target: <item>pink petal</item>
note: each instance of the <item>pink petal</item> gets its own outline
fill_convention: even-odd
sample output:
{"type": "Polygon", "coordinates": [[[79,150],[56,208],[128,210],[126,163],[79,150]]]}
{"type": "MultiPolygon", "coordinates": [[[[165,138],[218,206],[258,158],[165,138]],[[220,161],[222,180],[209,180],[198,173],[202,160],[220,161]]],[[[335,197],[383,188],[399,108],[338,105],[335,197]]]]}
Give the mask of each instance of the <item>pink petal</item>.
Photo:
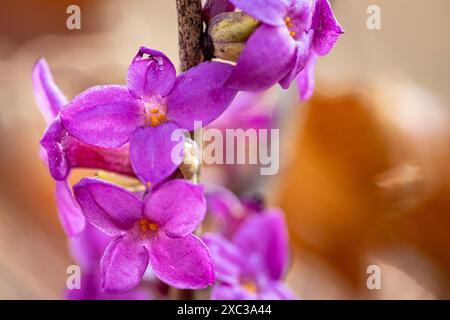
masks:
{"type": "Polygon", "coordinates": [[[124,189],[110,183],[98,179],[90,178],[84,178],[74,186],[74,191],[75,197],[80,205],[86,218],[91,223],[96,226],[104,232],[110,235],[117,235],[132,228],[135,222],[142,218],[142,204],[140,199],[134,194],[124,189]]]}
{"type": "Polygon", "coordinates": [[[268,300],[297,300],[298,298],[295,294],[291,289],[281,282],[278,282],[271,284],[270,288],[264,291],[260,294],[261,299],[268,300]]]}
{"type": "Polygon", "coordinates": [[[261,21],[267,24],[275,26],[280,25],[284,25],[284,20],[292,0],[228,0],[238,8],[256,19],[261,21]]]}
{"type": "Polygon", "coordinates": [[[150,220],[156,223],[168,236],[175,237],[183,237],[195,231],[204,218],[206,211],[206,202],[203,194],[204,186],[194,184],[185,180],[177,179],[165,183],[155,190],[149,193],[144,202],[144,214],[150,220]]]}
{"type": "Polygon", "coordinates": [[[41,58],[36,63],[33,68],[32,75],[32,80],[35,97],[38,107],[49,125],[56,117],[61,109],[67,102],[67,100],[54,81],[48,65],[45,59],[41,58]]]}
{"type": "Polygon", "coordinates": [[[312,95],[314,91],[315,85],[315,67],[317,59],[317,55],[315,53],[311,53],[309,60],[305,68],[300,72],[296,78],[297,86],[299,92],[300,100],[305,101],[309,99],[312,95]]]}
{"type": "Polygon", "coordinates": [[[168,237],[162,233],[159,233],[158,237],[149,248],[150,258],[150,264],[155,275],[164,282],[179,289],[202,289],[214,283],[214,275],[213,262],[207,247],[198,237],[191,235],[181,238],[172,238],[168,237]]]}
{"type": "Polygon", "coordinates": [[[315,33],[313,46],[315,51],[318,55],[325,55],[329,53],[334,46],[340,36],[345,32],[338,22],[335,17],[330,4],[327,0],[318,0],[316,6],[313,22],[312,28],[316,30],[315,33]]]}
{"type": "Polygon", "coordinates": [[[63,124],[70,134],[85,143],[101,147],[110,148],[118,147],[124,144],[129,140],[130,134],[138,128],[143,123],[142,106],[139,100],[134,99],[125,86],[109,85],[107,86],[96,86],[88,89],[73,99],[61,112],[61,117],[63,124]]]}
{"type": "Polygon", "coordinates": [[[83,269],[95,270],[98,271],[100,260],[106,248],[113,238],[107,235],[100,230],[89,223],[86,223],[85,227],[81,233],[74,237],[70,238],[69,244],[70,252],[72,256],[80,266],[83,269]]]}
{"type": "Polygon", "coordinates": [[[295,65],[287,75],[279,82],[282,88],[286,89],[289,88],[292,82],[296,77],[306,66],[308,62],[308,59],[311,54],[311,40],[312,42],[314,32],[310,31],[309,33],[303,33],[301,38],[297,40],[297,45],[295,55],[295,65]]]}
{"type": "Polygon", "coordinates": [[[295,65],[295,53],[296,43],[289,33],[287,27],[274,27],[266,25],[261,25],[252,35],[247,42],[245,48],[240,56],[236,66],[226,84],[235,89],[246,91],[262,91],[268,89],[282,79],[295,65]]]}
{"type": "Polygon", "coordinates": [[[210,300],[257,300],[257,295],[247,290],[240,285],[239,284],[235,285],[217,284],[212,288],[210,300]]]}
{"type": "Polygon", "coordinates": [[[128,70],[127,79],[127,85],[133,97],[141,99],[148,99],[154,96],[158,96],[163,97],[169,94],[174,85],[176,77],[176,70],[169,58],[159,51],[143,47],[141,47],[132,62],[128,70]]]}
{"type": "Polygon", "coordinates": [[[194,121],[202,121],[202,126],[205,126],[218,117],[230,104],[234,98],[237,92],[224,86],[233,69],[232,65],[216,62],[205,62],[195,67],[190,69],[178,77],[173,91],[168,97],[167,103],[168,107],[168,117],[175,122],[181,127],[190,131],[194,129],[194,121]]]}
{"type": "Polygon", "coordinates": [[[212,18],[218,15],[219,14],[226,12],[231,12],[235,10],[235,8],[233,4],[232,4],[227,0],[207,0],[203,8],[203,17],[206,22],[207,22],[212,18]]]}
{"type": "Polygon", "coordinates": [[[213,258],[217,280],[229,284],[234,284],[239,283],[240,279],[239,279],[241,272],[241,262],[243,258],[238,249],[225,238],[218,234],[207,233],[202,238],[209,249],[213,258]]]}
{"type": "Polygon", "coordinates": [[[64,138],[67,136],[67,132],[64,127],[63,127],[59,118],[56,118],[49,126],[43,136],[40,142],[41,146],[45,149],[47,156],[47,162],[49,169],[51,175],[55,180],[62,181],[66,179],[69,173],[70,167],[66,158],[63,142],[64,138]]]}
{"type": "Polygon", "coordinates": [[[252,262],[246,266],[249,273],[266,273],[272,280],[279,280],[283,275],[287,266],[288,258],[288,236],[286,227],[282,213],[277,210],[272,210],[271,213],[265,213],[251,217],[237,232],[232,240],[233,244],[239,248],[242,255],[245,256],[247,261],[252,262]]]}
{"type": "Polygon", "coordinates": [[[78,235],[84,230],[85,226],[85,218],[77,202],[76,202],[68,184],[66,180],[62,181],[57,181],[55,187],[56,204],[61,224],[64,230],[68,237],[72,237],[78,235]]]}
{"type": "Polygon", "coordinates": [[[171,137],[174,131],[180,128],[174,123],[170,121],[161,124],[155,127],[149,126],[140,128],[133,133],[130,143],[130,156],[133,168],[140,180],[147,184],[154,186],[168,177],[175,171],[182,161],[184,135],[181,141],[172,141],[171,137]],[[177,145],[181,145],[180,152],[177,156],[173,156],[172,152],[176,149],[177,145]]]}
{"type": "Polygon", "coordinates": [[[108,293],[120,293],[132,289],[138,285],[141,281],[148,264],[149,256],[147,249],[140,243],[136,242],[124,235],[113,239],[106,249],[101,261],[101,276],[102,280],[101,289],[108,293]]]}

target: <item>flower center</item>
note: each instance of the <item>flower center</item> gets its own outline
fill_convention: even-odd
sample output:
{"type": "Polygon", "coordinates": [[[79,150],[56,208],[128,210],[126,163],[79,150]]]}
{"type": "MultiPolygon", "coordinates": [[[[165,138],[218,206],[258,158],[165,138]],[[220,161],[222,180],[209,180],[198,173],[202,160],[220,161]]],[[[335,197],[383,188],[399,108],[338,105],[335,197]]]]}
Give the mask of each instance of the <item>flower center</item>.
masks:
{"type": "Polygon", "coordinates": [[[293,30],[294,26],[292,19],[290,16],[286,16],[285,19],[285,23],[287,27],[292,38],[295,38],[296,34],[297,33],[293,30]]]}
{"type": "Polygon", "coordinates": [[[145,123],[148,127],[150,125],[155,127],[156,126],[167,120],[166,115],[166,108],[162,105],[155,103],[149,102],[145,102],[144,105],[144,111],[145,123]]]}
{"type": "Polygon", "coordinates": [[[241,285],[244,289],[251,293],[256,293],[257,291],[257,287],[255,283],[250,281],[246,281],[248,282],[243,282],[241,285]]]}
{"type": "Polygon", "coordinates": [[[143,240],[154,235],[158,230],[158,226],[157,224],[150,221],[147,219],[143,218],[139,220],[138,225],[139,230],[141,239],[143,240]]]}

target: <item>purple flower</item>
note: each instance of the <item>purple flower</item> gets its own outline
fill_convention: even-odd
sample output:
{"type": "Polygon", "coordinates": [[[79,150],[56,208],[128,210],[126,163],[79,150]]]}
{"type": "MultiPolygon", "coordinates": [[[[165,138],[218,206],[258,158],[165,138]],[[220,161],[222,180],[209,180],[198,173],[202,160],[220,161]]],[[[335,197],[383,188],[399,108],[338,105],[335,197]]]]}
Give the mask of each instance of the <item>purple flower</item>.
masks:
{"type": "Polygon", "coordinates": [[[264,208],[260,201],[253,199],[240,199],[233,193],[227,189],[218,185],[216,186],[211,186],[206,193],[207,207],[208,213],[212,219],[215,231],[220,233],[226,237],[231,238],[243,223],[252,216],[263,213],[264,208]]]}
{"type": "Polygon", "coordinates": [[[241,90],[252,91],[258,91],[265,90],[278,82],[283,88],[288,88],[297,75],[304,69],[312,52],[318,55],[326,55],[333,47],[343,30],[334,17],[330,4],[327,0],[228,0],[240,9],[261,22],[261,24],[248,40],[244,49],[240,56],[236,66],[227,82],[230,87],[241,90]]]}
{"type": "Polygon", "coordinates": [[[151,296],[149,291],[138,288],[125,293],[115,294],[109,294],[102,291],[100,287],[100,260],[104,251],[111,239],[110,237],[88,223],[84,231],[75,237],[69,239],[70,250],[81,269],[81,273],[80,288],[68,289],[66,292],[66,298],[72,300],[148,300],[151,296]]]}
{"type": "Polygon", "coordinates": [[[275,210],[270,213],[254,216],[244,223],[230,241],[220,235],[214,234],[206,234],[203,238],[213,255],[218,283],[214,286],[211,295],[212,299],[238,300],[245,299],[295,299],[295,295],[282,282],[282,278],[285,272],[288,258],[287,233],[283,217],[281,213],[275,210]]]}
{"type": "Polygon", "coordinates": [[[181,141],[172,141],[171,136],[174,130],[181,128],[189,131],[194,129],[194,121],[202,121],[204,126],[220,115],[232,101],[237,91],[222,86],[234,67],[227,64],[215,62],[205,62],[176,77],[176,71],[170,60],[162,52],[142,47],[128,68],[127,86],[111,85],[92,87],[74,98],[60,114],[64,127],[76,138],[90,145],[107,148],[117,148],[129,142],[131,162],[138,177],[147,185],[155,185],[170,175],[178,166],[182,159],[172,159],[172,151],[181,141]]]}
{"type": "Polygon", "coordinates": [[[94,147],[86,144],[78,140],[69,134],[62,125],[58,115],[59,113],[67,103],[66,99],[54,82],[50,71],[48,65],[43,58],[38,60],[33,69],[32,78],[36,101],[49,126],[41,141],[41,145],[46,152],[41,152],[46,160],[52,177],[56,180],[64,181],[67,177],[71,168],[91,168],[107,170],[127,175],[134,176],[129,157],[129,151],[128,146],[115,149],[109,149],[94,147]]]}
{"type": "Polygon", "coordinates": [[[141,280],[148,265],[159,279],[167,284],[178,288],[195,289],[204,288],[214,282],[213,262],[208,249],[202,241],[192,233],[203,219],[206,209],[202,186],[195,185],[185,180],[174,180],[161,184],[155,188],[142,199],[138,196],[112,184],[90,178],[81,180],[74,188],[75,197],[80,205],[87,220],[105,233],[114,237],[107,247],[101,260],[101,286],[104,291],[110,293],[122,292],[136,287],[141,280]]]}

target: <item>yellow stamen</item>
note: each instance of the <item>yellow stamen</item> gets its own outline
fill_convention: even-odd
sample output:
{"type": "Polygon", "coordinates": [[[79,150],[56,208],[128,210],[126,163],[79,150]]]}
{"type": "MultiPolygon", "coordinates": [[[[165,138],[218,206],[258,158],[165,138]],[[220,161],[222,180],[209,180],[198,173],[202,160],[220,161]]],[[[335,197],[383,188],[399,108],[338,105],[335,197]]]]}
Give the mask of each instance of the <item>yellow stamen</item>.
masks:
{"type": "Polygon", "coordinates": [[[166,118],[165,114],[161,113],[159,115],[158,113],[158,118],[159,120],[164,121],[166,120],[166,118]]]}
{"type": "Polygon", "coordinates": [[[147,238],[147,235],[152,235],[152,232],[158,231],[158,225],[149,221],[149,220],[143,218],[139,220],[140,238],[143,240],[147,238]]]}
{"type": "Polygon", "coordinates": [[[292,31],[290,31],[290,34],[293,38],[296,34],[296,32],[292,31]]]}
{"type": "Polygon", "coordinates": [[[162,122],[155,116],[150,116],[151,124],[152,126],[156,126],[160,124],[162,122]]]}
{"type": "Polygon", "coordinates": [[[157,108],[152,108],[150,111],[155,114],[159,113],[159,109],[157,108]]]}
{"type": "Polygon", "coordinates": [[[254,293],[258,290],[257,289],[256,285],[252,282],[246,282],[242,284],[242,287],[246,290],[252,293],[254,293]]]}

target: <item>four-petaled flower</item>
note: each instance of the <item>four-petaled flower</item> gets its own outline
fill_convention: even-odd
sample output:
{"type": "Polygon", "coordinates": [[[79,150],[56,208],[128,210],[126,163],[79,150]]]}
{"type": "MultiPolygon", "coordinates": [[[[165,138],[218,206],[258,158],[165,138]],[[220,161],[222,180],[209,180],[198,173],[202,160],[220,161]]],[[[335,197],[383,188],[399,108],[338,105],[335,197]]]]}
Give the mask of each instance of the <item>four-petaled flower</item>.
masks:
{"type": "Polygon", "coordinates": [[[129,159],[129,153],[128,146],[122,146],[121,148],[109,149],[92,146],[80,141],[68,133],[63,126],[58,115],[67,103],[65,96],[54,82],[52,75],[45,60],[41,58],[36,63],[33,68],[32,76],[33,86],[37,104],[47,123],[48,127],[43,137],[40,142],[45,151],[41,152],[48,165],[50,173],[55,180],[59,181],[63,181],[68,177],[71,168],[87,168],[107,170],[131,176],[135,176],[129,159]]]}
{"type": "Polygon", "coordinates": [[[193,184],[185,180],[171,180],[156,187],[142,199],[137,195],[110,183],[91,178],[85,178],[74,186],[74,194],[87,220],[105,233],[114,237],[106,249],[101,260],[101,271],[102,289],[106,292],[115,293],[125,291],[138,286],[148,265],[161,281],[178,288],[195,289],[204,288],[214,282],[213,262],[208,249],[202,241],[192,233],[204,218],[206,207],[203,192],[203,186],[193,184]]]}
{"type": "Polygon", "coordinates": [[[218,283],[212,288],[211,299],[239,300],[244,299],[295,299],[295,295],[282,282],[282,278],[285,272],[288,257],[287,234],[283,217],[281,213],[275,210],[271,212],[253,216],[244,223],[230,241],[218,234],[206,234],[203,238],[213,255],[218,283]]]}
{"type": "Polygon", "coordinates": [[[142,47],[128,68],[127,86],[111,85],[92,87],[74,98],[61,112],[62,123],[69,133],[85,143],[99,147],[116,148],[129,142],[131,163],[137,175],[144,184],[154,186],[172,174],[182,161],[182,157],[173,157],[172,152],[181,141],[174,141],[171,134],[178,129],[194,130],[195,121],[201,121],[204,126],[216,118],[229,106],[237,91],[225,87],[224,83],[233,69],[232,65],[216,62],[206,62],[190,69],[177,77],[174,66],[164,54],[158,51],[142,47]]]}
{"type": "MultiPolygon", "coordinates": [[[[262,23],[248,40],[244,49],[240,56],[236,66],[227,82],[228,86],[236,89],[250,91],[258,91],[265,90],[278,82],[283,88],[288,88],[297,75],[305,68],[309,60],[314,60],[316,55],[326,55],[332,49],[343,30],[335,18],[328,0],[228,0],[235,6],[262,23]]],[[[302,86],[301,90],[308,90],[308,88],[302,86]]],[[[313,68],[314,61],[311,62],[313,68]]]]}

